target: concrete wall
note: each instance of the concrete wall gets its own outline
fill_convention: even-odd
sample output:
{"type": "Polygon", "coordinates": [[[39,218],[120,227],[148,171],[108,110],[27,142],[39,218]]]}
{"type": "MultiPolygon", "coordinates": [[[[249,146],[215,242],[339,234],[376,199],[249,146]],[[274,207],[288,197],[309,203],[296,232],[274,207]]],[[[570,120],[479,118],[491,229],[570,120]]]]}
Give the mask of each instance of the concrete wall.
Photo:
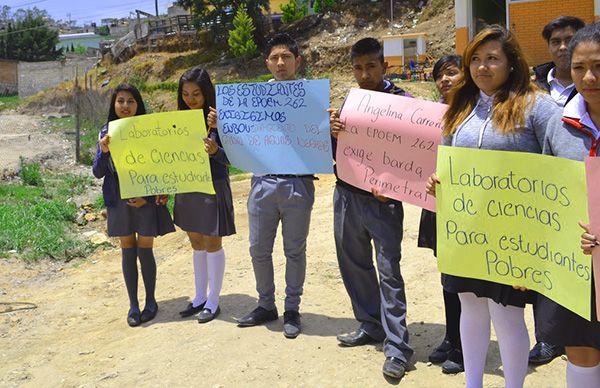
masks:
{"type": "Polygon", "coordinates": [[[79,76],[83,74],[86,68],[89,68],[99,60],[96,58],[84,58],[80,59],[69,59],[64,62],[57,61],[43,62],[19,62],[18,67],[18,91],[19,97],[24,97],[36,94],[41,91],[55,86],[67,80],[74,80],[78,68],[79,76]]]}
{"type": "Polygon", "coordinates": [[[0,59],[0,95],[15,95],[18,91],[18,61],[6,60],[0,59]]]}

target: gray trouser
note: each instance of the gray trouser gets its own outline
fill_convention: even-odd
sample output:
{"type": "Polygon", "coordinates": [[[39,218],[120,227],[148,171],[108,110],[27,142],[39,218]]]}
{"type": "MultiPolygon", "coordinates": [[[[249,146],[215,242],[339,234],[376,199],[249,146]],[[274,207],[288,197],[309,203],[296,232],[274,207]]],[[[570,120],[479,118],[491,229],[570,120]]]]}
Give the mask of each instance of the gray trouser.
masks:
{"type": "Polygon", "coordinates": [[[314,201],[314,183],[312,177],[290,177],[256,176],[252,178],[248,202],[248,209],[250,236],[250,252],[256,280],[256,287],[259,297],[258,305],[268,310],[273,310],[275,306],[275,290],[272,251],[279,222],[281,219],[284,254],[286,258],[286,269],[285,276],[286,286],[285,311],[298,311],[305,278],[306,266],[306,241],[309,229],[311,211],[314,201]]]}
{"type": "Polygon", "coordinates": [[[383,204],[371,195],[356,193],[338,184],[334,192],[334,232],[338,262],[343,281],[350,298],[356,319],[361,323],[361,329],[377,340],[385,340],[383,350],[386,357],[396,357],[407,362],[413,354],[413,350],[408,344],[408,333],[406,325],[406,299],[403,279],[400,271],[401,245],[403,233],[403,210],[402,203],[391,200],[383,204]],[[375,245],[377,269],[379,274],[379,283],[373,261],[371,240],[375,245]]]}

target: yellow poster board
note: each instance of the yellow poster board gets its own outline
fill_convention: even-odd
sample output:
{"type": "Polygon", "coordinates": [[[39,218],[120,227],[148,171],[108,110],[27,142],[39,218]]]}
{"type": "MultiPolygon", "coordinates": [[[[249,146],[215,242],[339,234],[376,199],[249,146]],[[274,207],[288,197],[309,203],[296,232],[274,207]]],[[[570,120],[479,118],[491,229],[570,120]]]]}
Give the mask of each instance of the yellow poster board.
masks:
{"type": "Polygon", "coordinates": [[[579,220],[587,222],[587,200],[584,162],[530,153],[482,150],[440,146],[438,150],[437,173],[441,182],[437,187],[437,222],[438,266],[441,272],[464,277],[482,279],[504,284],[523,286],[541,293],[568,309],[589,320],[591,305],[591,258],[583,254],[579,246],[582,231],[578,225],[579,220]]]}
{"type": "Polygon", "coordinates": [[[137,116],[111,121],[108,132],[110,139],[109,148],[119,179],[121,199],[162,194],[169,194],[193,192],[214,193],[208,153],[204,149],[203,139],[207,133],[202,110],[181,111],[160,113],[137,116]]]}

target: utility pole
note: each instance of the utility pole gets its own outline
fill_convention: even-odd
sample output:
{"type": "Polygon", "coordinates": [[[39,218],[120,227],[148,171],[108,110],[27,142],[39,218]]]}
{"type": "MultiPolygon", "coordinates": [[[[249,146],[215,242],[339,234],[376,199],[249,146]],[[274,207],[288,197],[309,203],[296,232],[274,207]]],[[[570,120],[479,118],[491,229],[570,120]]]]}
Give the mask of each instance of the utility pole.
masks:
{"type": "Polygon", "coordinates": [[[78,67],[76,67],[76,71],[74,91],[75,109],[76,143],[76,162],[79,163],[80,161],[80,117],[81,113],[80,108],[81,90],[79,86],[78,79],[78,67]]]}
{"type": "Polygon", "coordinates": [[[155,0],[155,10],[156,16],[158,19],[159,15],[158,0],[155,0]]]}
{"type": "Polygon", "coordinates": [[[393,26],[393,0],[390,0],[390,28],[394,27],[393,26]]]}

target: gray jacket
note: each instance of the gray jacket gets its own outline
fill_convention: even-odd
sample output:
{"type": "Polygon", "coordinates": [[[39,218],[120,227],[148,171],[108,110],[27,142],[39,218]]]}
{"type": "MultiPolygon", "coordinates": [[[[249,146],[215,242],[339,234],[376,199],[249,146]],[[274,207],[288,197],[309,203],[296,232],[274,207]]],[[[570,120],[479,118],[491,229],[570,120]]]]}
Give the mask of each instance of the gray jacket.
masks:
{"type": "Polygon", "coordinates": [[[515,132],[504,134],[498,132],[491,121],[492,105],[492,98],[481,94],[476,106],[467,119],[459,125],[454,134],[443,139],[443,144],[469,148],[476,148],[492,150],[513,151],[541,153],[544,141],[546,129],[548,122],[553,115],[561,110],[550,96],[538,92],[535,96],[535,101],[526,113],[524,127],[515,132]]]}
{"type": "Polygon", "coordinates": [[[600,143],[595,137],[591,130],[581,123],[579,119],[564,117],[561,113],[555,115],[550,119],[547,130],[543,148],[543,153],[573,160],[583,161],[586,156],[597,156],[598,148],[600,143]]]}

